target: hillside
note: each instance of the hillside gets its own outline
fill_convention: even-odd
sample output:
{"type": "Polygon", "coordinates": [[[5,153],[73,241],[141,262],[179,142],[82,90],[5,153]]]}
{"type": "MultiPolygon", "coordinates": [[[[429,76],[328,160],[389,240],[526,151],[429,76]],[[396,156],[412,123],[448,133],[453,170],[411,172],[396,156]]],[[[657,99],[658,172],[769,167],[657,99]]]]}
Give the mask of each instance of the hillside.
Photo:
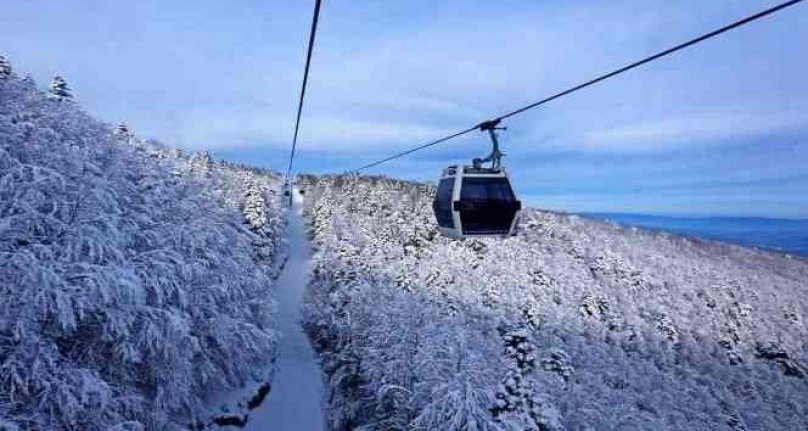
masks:
{"type": "Polygon", "coordinates": [[[364,429],[563,430],[795,430],[808,428],[808,261],[784,255],[621,226],[574,216],[535,210],[526,210],[519,235],[505,239],[450,240],[437,234],[430,205],[434,190],[427,186],[379,178],[305,177],[312,238],[316,249],[314,272],[307,301],[305,324],[321,356],[326,375],[328,420],[334,430],[364,429]]]}
{"type": "Polygon", "coordinates": [[[124,127],[113,129],[82,112],[71,100],[65,86],[47,94],[38,90],[31,80],[0,73],[0,379],[0,430],[180,430],[201,415],[207,394],[237,386],[263,372],[274,353],[276,338],[272,321],[274,307],[271,297],[275,262],[283,257],[281,238],[285,214],[276,196],[280,181],[274,174],[213,162],[205,153],[190,156],[135,137],[124,127]]]}
{"type": "MultiPolygon", "coordinates": [[[[532,209],[525,210],[519,234],[515,237],[454,240],[438,235],[431,211],[433,187],[411,182],[356,176],[301,176],[314,253],[302,321],[322,363],[326,419],[332,430],[730,430],[808,430],[808,259],[532,209]]],[[[274,286],[288,250],[283,237],[289,215],[282,203],[280,178],[272,172],[214,161],[205,153],[189,155],[137,137],[124,126],[114,129],[82,112],[63,85],[44,93],[31,80],[0,74],[0,430],[176,430],[204,428],[231,393],[250,392],[259,381],[261,400],[271,399],[278,335],[274,286]]],[[[291,277],[302,288],[309,262],[301,256],[291,277]]],[[[286,309],[286,333],[297,326],[296,313],[286,309]]],[[[301,221],[294,217],[300,242],[305,243],[301,221]]]]}

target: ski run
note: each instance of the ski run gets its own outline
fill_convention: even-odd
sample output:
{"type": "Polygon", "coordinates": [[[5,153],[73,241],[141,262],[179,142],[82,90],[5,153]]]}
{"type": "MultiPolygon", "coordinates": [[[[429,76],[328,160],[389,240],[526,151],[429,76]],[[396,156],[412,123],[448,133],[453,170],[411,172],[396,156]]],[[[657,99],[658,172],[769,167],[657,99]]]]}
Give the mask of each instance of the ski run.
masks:
{"type": "Polygon", "coordinates": [[[321,405],[322,383],[319,365],[315,359],[315,354],[301,326],[301,313],[304,293],[310,270],[311,251],[300,212],[302,201],[300,194],[294,192],[295,204],[289,218],[288,236],[289,240],[289,258],[277,283],[278,317],[278,328],[283,335],[279,347],[277,365],[278,372],[274,380],[264,408],[259,408],[253,413],[246,429],[257,431],[273,429],[286,430],[300,430],[321,431],[324,425],[321,405]]]}

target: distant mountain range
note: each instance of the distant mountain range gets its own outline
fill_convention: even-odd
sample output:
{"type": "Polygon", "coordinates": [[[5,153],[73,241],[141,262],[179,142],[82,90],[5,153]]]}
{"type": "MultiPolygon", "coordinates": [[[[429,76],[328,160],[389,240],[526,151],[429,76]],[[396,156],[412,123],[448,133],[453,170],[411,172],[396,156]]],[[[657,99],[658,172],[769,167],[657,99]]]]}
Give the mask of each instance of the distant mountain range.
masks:
{"type": "Polygon", "coordinates": [[[746,246],[755,247],[808,256],[808,219],[788,219],[753,217],[688,217],[666,216],[623,213],[595,213],[581,214],[589,217],[613,221],[621,224],[659,230],[746,246]]]}

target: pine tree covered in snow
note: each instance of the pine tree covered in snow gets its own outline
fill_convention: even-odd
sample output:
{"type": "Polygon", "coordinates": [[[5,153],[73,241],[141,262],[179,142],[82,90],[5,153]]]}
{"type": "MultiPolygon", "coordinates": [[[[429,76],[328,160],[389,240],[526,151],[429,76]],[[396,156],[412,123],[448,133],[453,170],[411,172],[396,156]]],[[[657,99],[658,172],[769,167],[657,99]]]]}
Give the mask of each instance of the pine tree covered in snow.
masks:
{"type": "Polygon", "coordinates": [[[58,75],[53,77],[53,78],[49,88],[49,96],[54,99],[61,101],[66,100],[72,100],[72,92],[67,83],[65,79],[58,75]]]}
{"type": "Polygon", "coordinates": [[[130,129],[128,125],[124,122],[120,122],[115,128],[113,132],[113,135],[119,138],[124,139],[128,139],[134,136],[130,129]]]}
{"type": "Polygon", "coordinates": [[[150,141],[116,139],[111,128],[82,113],[74,104],[58,103],[33,87],[32,82],[13,78],[0,80],[0,427],[24,430],[183,430],[189,422],[206,415],[206,398],[212,393],[239,386],[253,378],[265,379],[274,353],[276,335],[273,329],[272,260],[279,257],[283,212],[277,175],[241,170],[225,164],[210,164],[204,173],[186,157],[150,141]],[[265,198],[251,203],[251,211],[242,212],[248,186],[265,198]],[[252,229],[253,211],[262,211],[262,229],[252,229]],[[254,243],[268,247],[259,258],[254,243]]]}
{"type": "Polygon", "coordinates": [[[202,151],[194,154],[190,157],[189,164],[190,167],[200,173],[208,173],[213,165],[212,159],[208,151],[202,151]]]}
{"type": "Polygon", "coordinates": [[[306,327],[321,355],[326,376],[327,412],[332,429],[551,430],[765,430],[808,429],[808,326],[808,261],[801,258],[626,227],[563,214],[526,209],[521,230],[516,237],[455,240],[438,235],[430,207],[434,188],[414,183],[356,176],[310,176],[306,210],[317,252],[305,312],[306,327]]]}
{"type": "Polygon", "coordinates": [[[12,68],[11,64],[5,56],[0,55],[0,79],[9,78],[12,74],[12,68]]]}

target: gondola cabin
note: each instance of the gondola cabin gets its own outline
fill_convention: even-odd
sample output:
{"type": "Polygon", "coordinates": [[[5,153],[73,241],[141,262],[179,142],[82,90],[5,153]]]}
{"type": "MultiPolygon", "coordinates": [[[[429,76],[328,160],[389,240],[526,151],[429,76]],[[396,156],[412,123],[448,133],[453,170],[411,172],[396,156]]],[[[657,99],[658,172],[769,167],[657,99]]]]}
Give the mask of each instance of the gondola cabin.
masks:
{"type": "Polygon", "coordinates": [[[433,206],[439,231],[446,235],[458,238],[470,236],[507,236],[514,233],[521,208],[521,202],[516,198],[505,170],[501,168],[486,168],[470,166],[449,166],[442,172],[433,206]]]}

